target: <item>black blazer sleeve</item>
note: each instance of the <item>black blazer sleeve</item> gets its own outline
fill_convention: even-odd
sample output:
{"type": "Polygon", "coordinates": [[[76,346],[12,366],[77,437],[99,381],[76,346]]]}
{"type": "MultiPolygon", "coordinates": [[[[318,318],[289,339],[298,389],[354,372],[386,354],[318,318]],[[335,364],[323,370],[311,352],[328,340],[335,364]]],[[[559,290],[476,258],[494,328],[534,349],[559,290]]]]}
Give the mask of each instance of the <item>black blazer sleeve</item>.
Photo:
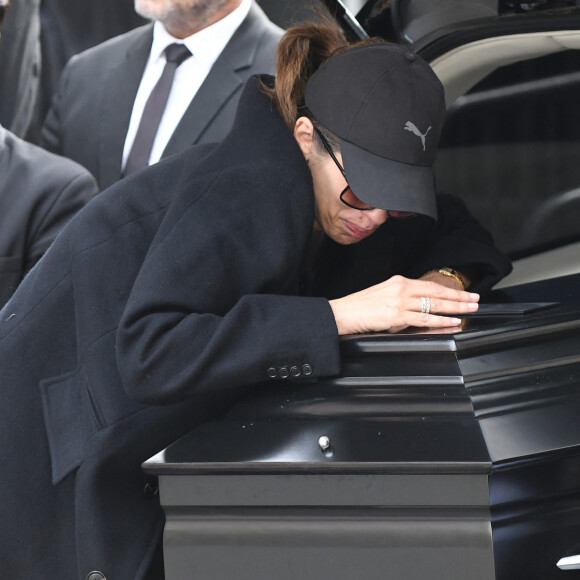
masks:
{"type": "Polygon", "coordinates": [[[482,292],[488,290],[511,271],[512,267],[508,258],[496,248],[491,234],[471,215],[463,201],[455,196],[440,193],[437,197],[438,213],[438,220],[425,229],[428,233],[422,249],[417,249],[414,259],[406,271],[410,277],[419,277],[429,270],[445,266],[450,266],[460,271],[467,267],[472,275],[471,291],[482,292]]]}
{"type": "Polygon", "coordinates": [[[303,253],[308,244],[312,221],[312,208],[301,208],[290,183],[282,183],[269,172],[261,176],[236,174],[234,178],[215,176],[206,183],[197,177],[195,187],[203,192],[184,204],[176,203],[165,219],[136,279],[119,326],[117,337],[117,363],[126,390],[133,399],[152,405],[179,401],[210,389],[226,390],[271,379],[285,379],[285,369],[294,369],[296,380],[309,380],[322,375],[335,375],[340,369],[337,329],[330,306],[325,299],[295,296],[303,253]]]}

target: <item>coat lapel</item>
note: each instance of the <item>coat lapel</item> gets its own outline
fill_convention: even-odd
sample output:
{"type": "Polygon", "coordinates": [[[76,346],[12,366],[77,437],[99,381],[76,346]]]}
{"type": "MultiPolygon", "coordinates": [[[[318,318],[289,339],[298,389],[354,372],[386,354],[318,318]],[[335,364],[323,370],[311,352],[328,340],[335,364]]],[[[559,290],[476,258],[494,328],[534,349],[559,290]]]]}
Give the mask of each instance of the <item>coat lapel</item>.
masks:
{"type": "Polygon", "coordinates": [[[176,153],[197,142],[203,132],[231,97],[245,83],[245,78],[239,75],[239,71],[251,67],[254,61],[263,29],[263,14],[253,3],[249,13],[217,60],[186,111],[163,153],[163,157],[176,153]]]}
{"type": "Polygon", "coordinates": [[[119,180],[121,173],[121,165],[123,149],[135,98],[150,51],[152,40],[152,25],[147,25],[139,29],[140,32],[118,61],[112,64],[103,86],[108,88],[103,100],[102,117],[99,130],[101,131],[99,159],[99,182],[104,189],[119,180]]]}

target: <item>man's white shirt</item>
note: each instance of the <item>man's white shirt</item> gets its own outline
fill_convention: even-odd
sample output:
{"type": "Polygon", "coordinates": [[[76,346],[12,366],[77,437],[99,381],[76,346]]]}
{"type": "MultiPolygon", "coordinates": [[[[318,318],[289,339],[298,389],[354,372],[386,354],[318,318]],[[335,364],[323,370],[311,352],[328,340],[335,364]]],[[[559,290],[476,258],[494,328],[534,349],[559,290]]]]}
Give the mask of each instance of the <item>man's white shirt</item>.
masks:
{"type": "Polygon", "coordinates": [[[160,77],[166,64],[164,52],[167,46],[174,43],[184,43],[193,55],[177,68],[166,107],[158,129],[149,160],[149,165],[158,162],[165,148],[183,115],[221,53],[249,12],[252,0],[242,0],[240,6],[218,22],[182,40],[176,38],[169,34],[160,22],[154,22],[152,47],[134,103],[130,122],[123,153],[122,168],[124,168],[136,134],[147,99],[160,77]]]}

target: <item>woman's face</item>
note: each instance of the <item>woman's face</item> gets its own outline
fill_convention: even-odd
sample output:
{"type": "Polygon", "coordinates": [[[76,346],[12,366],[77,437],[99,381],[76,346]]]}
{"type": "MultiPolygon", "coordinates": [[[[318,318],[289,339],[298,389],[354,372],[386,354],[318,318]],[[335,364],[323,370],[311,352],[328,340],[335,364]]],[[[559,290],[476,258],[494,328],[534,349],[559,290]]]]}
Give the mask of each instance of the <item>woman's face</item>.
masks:
{"type": "MultiPolygon", "coordinates": [[[[337,166],[328,153],[316,146],[314,136],[314,127],[309,119],[302,117],[297,121],[294,135],[304,154],[312,175],[315,200],[316,221],[314,225],[319,227],[331,238],[338,243],[345,245],[354,244],[372,235],[380,225],[386,221],[388,215],[386,210],[374,209],[363,211],[349,207],[340,200],[340,194],[348,184],[337,166]]],[[[337,161],[342,164],[341,152],[336,152],[337,161]]]]}

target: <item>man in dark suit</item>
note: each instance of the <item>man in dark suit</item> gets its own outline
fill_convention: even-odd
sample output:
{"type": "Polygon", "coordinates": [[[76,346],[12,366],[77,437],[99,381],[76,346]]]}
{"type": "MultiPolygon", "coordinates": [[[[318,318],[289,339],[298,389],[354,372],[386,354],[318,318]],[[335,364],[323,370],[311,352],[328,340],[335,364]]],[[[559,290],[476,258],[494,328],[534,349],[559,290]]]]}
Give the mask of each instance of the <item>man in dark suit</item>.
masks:
{"type": "Polygon", "coordinates": [[[94,179],[84,168],[69,160],[47,152],[18,138],[0,126],[0,214],[2,221],[0,232],[0,308],[8,300],[24,276],[41,257],[60,231],[75,213],[83,207],[98,190],[94,179]]]}
{"type": "MultiPolygon", "coordinates": [[[[0,125],[0,214],[2,221],[0,232],[0,308],[8,300],[25,275],[41,257],[66,223],[97,191],[96,183],[87,171],[75,163],[47,152],[18,138],[0,125]]],[[[8,0],[0,0],[0,25],[8,6],[8,0]]]]}
{"type": "Polygon", "coordinates": [[[180,65],[175,75],[174,84],[152,148],[149,164],[177,152],[194,143],[221,141],[231,126],[243,84],[252,74],[275,71],[275,50],[282,31],[270,21],[253,0],[186,0],[177,4],[163,0],[137,0],[136,9],[141,15],[150,17],[155,22],[108,41],[73,58],[64,70],[58,91],[42,131],[42,145],[50,151],[64,155],[82,164],[96,177],[102,190],[122,178],[146,101],[165,63],[164,49],[171,41],[178,41],[190,48],[193,56],[180,65]]]}

